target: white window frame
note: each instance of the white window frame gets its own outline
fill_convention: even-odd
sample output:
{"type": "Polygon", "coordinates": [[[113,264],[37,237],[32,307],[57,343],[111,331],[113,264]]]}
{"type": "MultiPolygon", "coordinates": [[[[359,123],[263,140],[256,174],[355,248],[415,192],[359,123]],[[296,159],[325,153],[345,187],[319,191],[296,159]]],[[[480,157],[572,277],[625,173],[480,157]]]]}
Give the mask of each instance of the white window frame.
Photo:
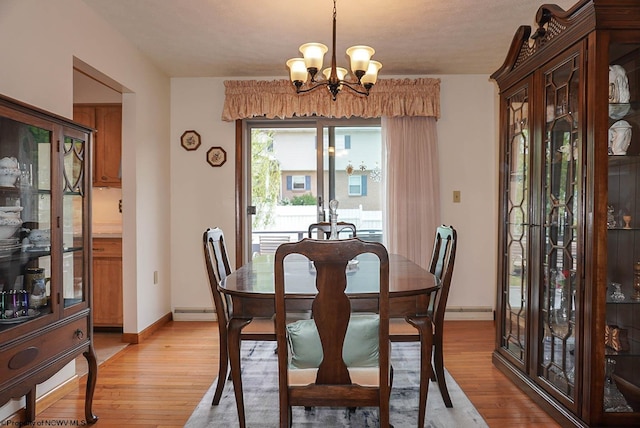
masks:
{"type": "Polygon", "coordinates": [[[351,196],[362,196],[362,177],[359,175],[351,175],[349,176],[348,177],[348,195],[351,196]],[[357,193],[356,191],[352,191],[352,188],[354,188],[357,187],[357,193]],[[357,184],[356,182],[357,179],[357,184]]]}
{"type": "Polygon", "coordinates": [[[304,175],[292,175],[291,184],[291,190],[294,191],[304,191],[309,189],[306,189],[306,176],[304,175]]]}

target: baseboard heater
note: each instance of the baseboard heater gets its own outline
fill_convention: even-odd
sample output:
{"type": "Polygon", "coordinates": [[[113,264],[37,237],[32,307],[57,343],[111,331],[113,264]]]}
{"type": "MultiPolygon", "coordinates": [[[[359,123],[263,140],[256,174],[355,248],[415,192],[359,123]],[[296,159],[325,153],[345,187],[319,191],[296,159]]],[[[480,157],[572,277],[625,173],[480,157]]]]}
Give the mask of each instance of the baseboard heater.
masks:
{"type": "MultiPolygon", "coordinates": [[[[493,320],[493,307],[488,307],[457,306],[459,307],[447,307],[445,314],[445,319],[456,320],[474,319],[481,320],[493,320]]],[[[217,321],[215,310],[211,308],[175,308],[173,319],[177,321],[217,321]]]]}
{"type": "Polygon", "coordinates": [[[215,313],[214,309],[206,308],[175,308],[173,313],[215,313]]]}
{"type": "Polygon", "coordinates": [[[447,307],[445,313],[445,320],[494,320],[494,311],[492,307],[483,307],[461,306],[456,307],[447,307]]]}
{"type": "Polygon", "coordinates": [[[177,321],[216,321],[217,319],[215,311],[213,308],[174,308],[173,315],[173,319],[177,321]]]}

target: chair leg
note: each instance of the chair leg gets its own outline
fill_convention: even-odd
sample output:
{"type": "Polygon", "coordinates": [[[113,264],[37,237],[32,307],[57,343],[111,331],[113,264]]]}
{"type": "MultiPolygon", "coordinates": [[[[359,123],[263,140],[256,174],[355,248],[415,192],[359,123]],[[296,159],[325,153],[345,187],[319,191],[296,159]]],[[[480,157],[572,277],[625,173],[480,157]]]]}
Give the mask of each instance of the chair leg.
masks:
{"type": "Polygon", "coordinates": [[[387,402],[387,406],[384,410],[382,404],[379,409],[380,423],[380,427],[383,428],[387,427],[391,427],[390,423],[389,414],[389,407],[387,402]]]}
{"type": "Polygon", "coordinates": [[[449,408],[453,407],[452,403],[447,387],[444,374],[443,354],[442,343],[442,336],[437,334],[434,338],[434,361],[436,376],[439,388],[444,402],[446,407],[449,408]]]}
{"type": "Polygon", "coordinates": [[[410,317],[407,321],[419,331],[420,341],[420,374],[419,397],[418,428],[423,428],[426,416],[426,410],[429,384],[429,380],[433,372],[431,364],[431,360],[433,341],[432,323],[430,317],[410,317]]]}
{"type": "Polygon", "coordinates": [[[240,356],[241,344],[241,329],[248,324],[251,320],[232,318],[228,324],[228,350],[235,396],[239,423],[239,428],[246,428],[242,383],[241,376],[241,360],[240,356]]]}
{"type": "Polygon", "coordinates": [[[386,397],[380,396],[379,412],[380,428],[391,428],[390,421],[390,402],[386,397]]]}
{"type": "Polygon", "coordinates": [[[228,348],[227,346],[228,340],[226,332],[226,328],[220,330],[221,334],[219,346],[219,371],[216,388],[212,402],[212,405],[218,405],[228,376],[230,377],[228,348]]]}
{"type": "Polygon", "coordinates": [[[220,353],[220,358],[219,373],[217,379],[217,384],[212,403],[212,405],[218,405],[220,401],[221,397],[227,378],[229,372],[228,367],[228,355],[225,351],[223,356],[222,350],[220,353]]]}
{"type": "Polygon", "coordinates": [[[283,411],[282,407],[281,409],[280,407],[280,428],[292,428],[292,407],[288,406],[286,411],[283,411]]]}

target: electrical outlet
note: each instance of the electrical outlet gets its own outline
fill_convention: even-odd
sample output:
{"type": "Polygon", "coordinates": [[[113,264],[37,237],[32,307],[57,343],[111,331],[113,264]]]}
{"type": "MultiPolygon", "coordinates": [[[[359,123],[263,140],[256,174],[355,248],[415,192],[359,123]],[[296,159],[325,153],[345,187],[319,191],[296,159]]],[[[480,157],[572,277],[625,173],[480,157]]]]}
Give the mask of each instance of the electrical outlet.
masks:
{"type": "Polygon", "coordinates": [[[453,193],[453,202],[456,203],[460,203],[461,201],[461,192],[458,190],[454,190],[453,193]]]}
{"type": "Polygon", "coordinates": [[[154,284],[158,284],[158,271],[154,271],[153,278],[154,284]]]}

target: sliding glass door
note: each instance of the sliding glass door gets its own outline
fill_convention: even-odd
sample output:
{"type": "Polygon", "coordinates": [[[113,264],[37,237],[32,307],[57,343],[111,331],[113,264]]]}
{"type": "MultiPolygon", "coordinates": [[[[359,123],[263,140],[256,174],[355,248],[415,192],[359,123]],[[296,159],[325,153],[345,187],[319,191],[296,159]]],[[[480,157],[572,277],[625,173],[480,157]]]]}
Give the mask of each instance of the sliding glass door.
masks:
{"type": "Polygon", "coordinates": [[[267,121],[248,121],[246,130],[247,164],[246,185],[248,225],[247,238],[249,253],[247,257],[274,252],[280,243],[295,241],[307,236],[307,229],[310,224],[319,221],[329,220],[328,201],[332,199],[339,200],[338,220],[354,223],[358,231],[358,236],[368,240],[383,241],[382,215],[383,207],[382,167],[383,163],[380,124],[379,120],[315,120],[267,121]]]}

